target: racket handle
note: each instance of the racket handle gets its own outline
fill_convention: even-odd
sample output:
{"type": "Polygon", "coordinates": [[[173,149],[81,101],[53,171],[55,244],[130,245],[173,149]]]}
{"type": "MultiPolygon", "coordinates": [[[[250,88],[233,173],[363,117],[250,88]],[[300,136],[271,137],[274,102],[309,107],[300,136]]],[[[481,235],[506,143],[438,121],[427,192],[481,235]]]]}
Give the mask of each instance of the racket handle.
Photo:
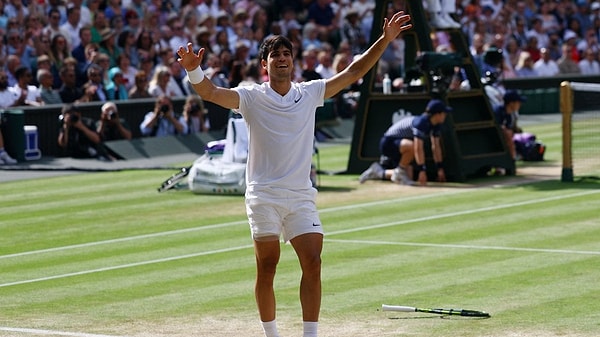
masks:
{"type": "Polygon", "coordinates": [[[414,307],[406,306],[390,305],[382,304],[382,311],[390,311],[409,312],[415,312],[416,310],[416,308],[414,307]]]}

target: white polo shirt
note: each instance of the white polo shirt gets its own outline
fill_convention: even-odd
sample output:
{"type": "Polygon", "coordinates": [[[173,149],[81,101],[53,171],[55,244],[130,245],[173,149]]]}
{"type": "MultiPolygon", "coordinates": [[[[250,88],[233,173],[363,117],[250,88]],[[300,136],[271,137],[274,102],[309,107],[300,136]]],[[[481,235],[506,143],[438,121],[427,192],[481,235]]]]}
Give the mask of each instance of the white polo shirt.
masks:
{"type": "Polygon", "coordinates": [[[317,107],[324,106],[325,80],[316,80],[300,83],[293,83],[288,93],[282,96],[273,90],[268,83],[241,86],[234,88],[240,95],[239,113],[244,117],[248,127],[249,139],[249,154],[247,163],[246,178],[247,188],[252,189],[256,187],[280,187],[293,190],[311,188],[310,173],[314,142],[315,112],[317,107]]]}

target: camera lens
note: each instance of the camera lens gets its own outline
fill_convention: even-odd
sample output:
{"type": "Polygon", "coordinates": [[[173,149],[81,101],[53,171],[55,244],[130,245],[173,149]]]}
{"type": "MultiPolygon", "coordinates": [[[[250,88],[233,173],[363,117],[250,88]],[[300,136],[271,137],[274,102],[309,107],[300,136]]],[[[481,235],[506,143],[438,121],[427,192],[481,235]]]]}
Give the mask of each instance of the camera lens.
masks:
{"type": "Polygon", "coordinates": [[[160,108],[160,112],[165,113],[169,111],[169,106],[167,105],[162,105],[160,108]]]}
{"type": "Polygon", "coordinates": [[[79,120],[79,116],[77,115],[70,115],[70,118],[69,119],[71,123],[77,123],[79,120]]]}

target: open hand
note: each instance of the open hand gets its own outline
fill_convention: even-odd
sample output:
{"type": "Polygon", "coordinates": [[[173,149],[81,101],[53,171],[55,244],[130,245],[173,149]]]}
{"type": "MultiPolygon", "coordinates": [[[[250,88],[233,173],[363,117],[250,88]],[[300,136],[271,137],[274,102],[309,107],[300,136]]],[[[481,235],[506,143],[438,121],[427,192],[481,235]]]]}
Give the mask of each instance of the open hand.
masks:
{"type": "Polygon", "coordinates": [[[384,18],[383,35],[390,41],[394,40],[400,33],[409,29],[412,28],[412,24],[408,22],[411,20],[411,16],[403,12],[405,11],[399,11],[393,15],[391,19],[384,18]]]}
{"type": "Polygon", "coordinates": [[[192,43],[188,43],[186,49],[182,46],[176,51],[179,57],[177,61],[179,62],[181,66],[185,68],[187,71],[191,71],[195,69],[200,66],[205,51],[204,47],[200,49],[197,54],[194,53],[192,43]]]}

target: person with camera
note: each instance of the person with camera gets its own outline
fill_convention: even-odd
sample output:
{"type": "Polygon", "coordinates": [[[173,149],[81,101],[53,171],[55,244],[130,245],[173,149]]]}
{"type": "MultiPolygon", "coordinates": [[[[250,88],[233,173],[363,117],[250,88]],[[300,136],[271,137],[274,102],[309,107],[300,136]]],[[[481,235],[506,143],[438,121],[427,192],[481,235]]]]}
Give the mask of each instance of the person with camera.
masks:
{"type": "Polygon", "coordinates": [[[119,140],[129,140],[133,137],[126,121],[122,118],[120,118],[116,104],[112,102],[107,102],[102,105],[101,110],[100,119],[97,123],[97,133],[99,134],[102,141],[119,140]]]}
{"type": "Polygon", "coordinates": [[[104,160],[111,160],[102,144],[100,135],[96,132],[95,123],[92,119],[86,117],[82,117],[81,113],[76,105],[70,104],[64,105],[61,114],[59,117],[59,127],[58,144],[63,150],[65,156],[76,158],[94,158],[104,160]]]}
{"type": "Polygon", "coordinates": [[[156,101],[154,109],[146,114],[140,126],[141,133],[145,136],[159,137],[173,135],[182,135],[188,133],[188,127],[186,123],[181,121],[184,120],[175,115],[171,99],[165,95],[160,95],[156,101]]]}
{"type": "Polygon", "coordinates": [[[208,131],[208,128],[205,122],[205,110],[203,101],[200,96],[194,94],[187,97],[183,107],[183,113],[182,117],[184,122],[188,127],[188,132],[189,134],[204,132],[208,131]]]}

